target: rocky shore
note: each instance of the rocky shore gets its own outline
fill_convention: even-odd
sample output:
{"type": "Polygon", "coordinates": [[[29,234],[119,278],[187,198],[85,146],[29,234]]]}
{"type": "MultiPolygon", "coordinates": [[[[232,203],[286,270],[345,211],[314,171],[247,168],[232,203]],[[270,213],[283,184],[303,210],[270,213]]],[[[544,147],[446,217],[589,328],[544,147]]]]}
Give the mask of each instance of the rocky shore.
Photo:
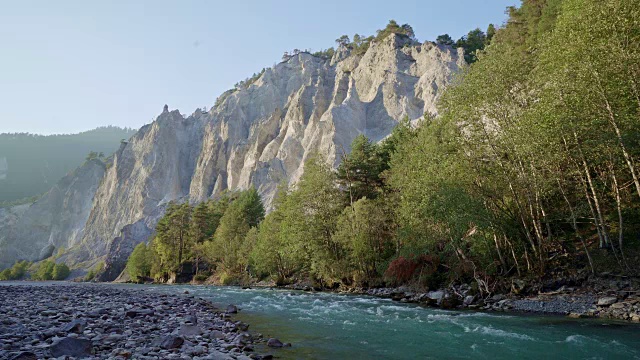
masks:
{"type": "MultiPolygon", "coordinates": [[[[238,311],[232,304],[225,310],[219,309],[207,301],[185,294],[171,296],[155,292],[151,289],[131,290],[108,285],[63,283],[4,285],[0,283],[0,313],[4,315],[0,320],[0,359],[68,359],[73,358],[108,359],[269,359],[272,355],[259,355],[254,350],[254,345],[265,342],[259,334],[252,335],[248,331],[248,325],[233,319],[232,314],[238,311]]],[[[272,347],[278,340],[270,339],[272,347]]]]}
{"type": "Polygon", "coordinates": [[[525,282],[516,280],[512,284],[512,291],[507,293],[497,293],[482,297],[467,284],[455,285],[448,288],[435,291],[421,292],[412,291],[409,287],[368,289],[362,292],[369,295],[391,298],[399,302],[417,303],[445,309],[471,309],[487,311],[506,311],[542,314],[564,315],[575,318],[591,318],[614,319],[635,322],[640,322],[640,287],[637,279],[615,278],[609,278],[605,277],[587,279],[578,285],[572,282],[554,280],[541,285],[527,286],[525,282]]]}

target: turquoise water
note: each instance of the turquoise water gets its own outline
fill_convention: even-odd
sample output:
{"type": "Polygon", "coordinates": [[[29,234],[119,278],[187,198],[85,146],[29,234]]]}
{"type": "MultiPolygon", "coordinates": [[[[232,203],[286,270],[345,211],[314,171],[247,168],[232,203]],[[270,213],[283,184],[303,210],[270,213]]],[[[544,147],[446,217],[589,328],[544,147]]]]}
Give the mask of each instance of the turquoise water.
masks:
{"type": "Polygon", "coordinates": [[[168,293],[181,293],[187,290],[193,295],[207,299],[221,306],[234,303],[242,310],[237,317],[250,324],[250,330],[293,343],[293,348],[269,351],[276,356],[285,359],[546,359],[640,359],[640,326],[626,323],[568,319],[564,317],[507,315],[494,313],[447,311],[400,303],[373,297],[262,289],[243,289],[231,287],[179,286],[164,286],[144,285],[140,286],[168,293]]]}

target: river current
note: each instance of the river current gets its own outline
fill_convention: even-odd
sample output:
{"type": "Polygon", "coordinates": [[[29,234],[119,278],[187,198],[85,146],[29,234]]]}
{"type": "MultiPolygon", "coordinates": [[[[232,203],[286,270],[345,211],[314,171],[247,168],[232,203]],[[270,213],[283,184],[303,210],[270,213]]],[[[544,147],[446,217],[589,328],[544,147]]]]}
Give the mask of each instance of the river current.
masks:
{"type": "Polygon", "coordinates": [[[287,359],[542,359],[640,359],[640,326],[621,322],[548,316],[529,316],[513,314],[439,310],[375,297],[281,290],[181,285],[174,286],[152,285],[118,285],[142,287],[165,293],[183,293],[186,289],[191,294],[208,300],[222,307],[233,303],[241,309],[238,318],[250,324],[250,330],[291,343],[294,347],[268,351],[280,358],[287,359]]]}

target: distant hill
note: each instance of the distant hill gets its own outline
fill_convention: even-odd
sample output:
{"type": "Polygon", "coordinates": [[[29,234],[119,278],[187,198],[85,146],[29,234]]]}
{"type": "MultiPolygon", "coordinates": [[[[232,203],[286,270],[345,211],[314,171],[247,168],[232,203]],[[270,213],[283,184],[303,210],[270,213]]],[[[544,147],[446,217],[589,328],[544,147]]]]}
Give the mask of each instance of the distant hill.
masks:
{"type": "Polygon", "coordinates": [[[106,157],[118,149],[121,140],[130,138],[137,130],[112,126],[106,126],[76,134],[52,135],[47,136],[24,133],[0,134],[0,203],[12,202],[39,195],[45,192],[67,173],[82,164],[90,152],[103,153],[106,157]]]}

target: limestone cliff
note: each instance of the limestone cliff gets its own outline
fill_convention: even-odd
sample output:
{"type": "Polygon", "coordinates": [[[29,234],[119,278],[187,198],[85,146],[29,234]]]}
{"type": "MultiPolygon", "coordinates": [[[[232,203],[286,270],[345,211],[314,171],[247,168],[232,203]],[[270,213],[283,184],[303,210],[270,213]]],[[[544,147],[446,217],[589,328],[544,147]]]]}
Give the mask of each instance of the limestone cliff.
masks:
{"type": "Polygon", "coordinates": [[[31,205],[22,205],[6,209],[0,209],[0,268],[10,266],[17,260],[25,259],[32,260],[40,260],[53,254],[56,249],[68,249],[79,243],[83,237],[86,223],[93,204],[93,198],[104,175],[105,169],[105,164],[98,160],[91,160],[66,176],[62,179],[40,199],[31,205]]]}
{"type": "MultiPolygon", "coordinates": [[[[429,43],[419,44],[404,36],[392,34],[379,43],[373,43],[364,55],[353,55],[344,47],[338,49],[332,59],[326,59],[302,52],[268,69],[249,85],[226,92],[207,113],[199,110],[189,116],[165,109],[155,122],[142,128],[116,152],[112,165],[105,171],[98,189],[85,195],[92,206],[69,209],[60,207],[50,210],[63,214],[68,211],[81,212],[87,223],[58,245],[70,249],[64,258],[73,264],[106,257],[107,271],[102,280],[112,280],[123,267],[124,261],[135,244],[148,239],[167,201],[180,199],[196,202],[215,196],[226,189],[244,189],[255,185],[268,207],[280,182],[296,183],[302,173],[304,160],[315,151],[336,167],[343,151],[348,152],[351,141],[360,133],[376,141],[383,139],[404,116],[418,120],[425,112],[436,113],[435,105],[438,95],[464,63],[462,51],[429,43]]],[[[30,238],[31,250],[11,253],[22,258],[35,259],[52,236],[44,227],[37,240],[30,238]]],[[[10,236],[0,239],[1,249],[16,241],[10,236]]],[[[22,219],[31,217],[30,208],[22,215],[13,215],[22,219]]],[[[0,250],[0,259],[7,259],[7,250],[0,250]]]]}

